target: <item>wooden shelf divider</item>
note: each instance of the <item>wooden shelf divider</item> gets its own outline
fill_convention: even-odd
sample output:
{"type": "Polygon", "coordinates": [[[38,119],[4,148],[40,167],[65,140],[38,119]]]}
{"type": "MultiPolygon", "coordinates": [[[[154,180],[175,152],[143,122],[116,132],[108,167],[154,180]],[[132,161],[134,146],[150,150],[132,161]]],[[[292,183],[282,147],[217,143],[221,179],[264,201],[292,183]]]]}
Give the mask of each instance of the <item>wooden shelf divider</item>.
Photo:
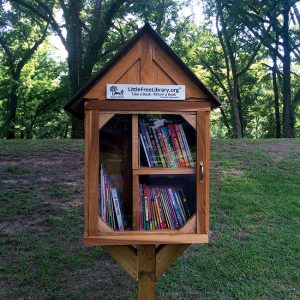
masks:
{"type": "Polygon", "coordinates": [[[165,168],[161,167],[157,168],[144,167],[140,167],[136,169],[133,169],[133,174],[136,175],[156,175],[181,174],[195,174],[195,168],[190,167],[170,168],[165,168]]]}

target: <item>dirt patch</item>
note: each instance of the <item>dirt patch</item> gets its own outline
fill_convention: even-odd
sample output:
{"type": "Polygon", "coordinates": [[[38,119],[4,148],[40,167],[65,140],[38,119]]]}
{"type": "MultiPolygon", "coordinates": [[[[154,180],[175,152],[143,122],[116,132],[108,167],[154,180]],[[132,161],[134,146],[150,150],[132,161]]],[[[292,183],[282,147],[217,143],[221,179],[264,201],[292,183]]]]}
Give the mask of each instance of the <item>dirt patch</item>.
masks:
{"type": "Polygon", "coordinates": [[[293,140],[289,139],[290,140],[269,140],[269,141],[265,143],[260,143],[259,148],[267,152],[272,158],[275,162],[278,162],[283,160],[288,156],[290,160],[291,158],[291,153],[295,154],[295,158],[298,157],[299,159],[300,149],[300,143],[297,139],[293,140]]]}
{"type": "Polygon", "coordinates": [[[219,170],[221,174],[221,176],[225,178],[229,176],[241,176],[245,173],[242,171],[237,169],[231,168],[233,169],[226,169],[228,170],[221,169],[219,170]]]}

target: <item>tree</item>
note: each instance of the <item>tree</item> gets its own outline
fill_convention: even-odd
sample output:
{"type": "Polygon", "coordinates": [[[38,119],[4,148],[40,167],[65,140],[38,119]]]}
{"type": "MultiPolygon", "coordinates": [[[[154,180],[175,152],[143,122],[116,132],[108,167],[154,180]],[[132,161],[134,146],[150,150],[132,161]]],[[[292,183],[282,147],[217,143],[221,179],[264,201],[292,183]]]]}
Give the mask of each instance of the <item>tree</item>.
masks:
{"type": "MultiPolygon", "coordinates": [[[[216,82],[224,92],[229,100],[231,108],[231,112],[233,117],[233,124],[235,136],[239,138],[243,137],[244,128],[243,123],[242,100],[240,96],[241,94],[240,79],[249,69],[254,62],[257,55],[261,47],[261,42],[257,42],[253,37],[247,33],[243,24],[234,18],[234,13],[227,7],[226,1],[217,0],[215,1],[207,1],[206,5],[206,13],[209,17],[214,15],[218,39],[222,49],[226,72],[226,84],[223,83],[222,79],[200,53],[199,58],[201,63],[210,71],[216,82]]],[[[225,119],[224,111],[222,113],[225,119]]]]}
{"type": "MultiPolygon", "coordinates": [[[[112,27],[114,18],[123,5],[131,3],[131,0],[106,0],[104,1],[98,0],[93,1],[75,0],[44,1],[40,0],[33,1],[27,0],[11,0],[14,2],[27,9],[33,15],[49,23],[52,29],[60,38],[68,53],[68,58],[69,90],[71,96],[75,94],[80,88],[91,76],[95,65],[103,53],[102,48],[108,36],[109,31],[112,27]],[[60,9],[63,13],[64,25],[61,25],[55,18],[56,9],[60,9]],[[66,38],[63,33],[63,27],[66,31],[66,38]]],[[[81,138],[83,134],[83,125],[81,121],[72,116],[72,138],[81,138]]]]}
{"type": "MultiPolygon", "coordinates": [[[[300,33],[299,26],[300,22],[299,13],[296,4],[299,0],[290,0],[262,1],[258,0],[252,1],[245,0],[239,2],[237,6],[230,1],[230,8],[239,11],[237,15],[243,23],[248,29],[269,51],[274,63],[278,57],[282,64],[282,88],[283,110],[283,133],[284,137],[294,137],[294,118],[298,92],[297,92],[292,100],[291,71],[292,57],[299,57],[300,53],[300,46],[299,39],[300,33]],[[271,30],[266,31],[266,27],[271,30]]],[[[276,85],[274,85],[274,96],[276,97],[276,85]]]]}
{"type": "Polygon", "coordinates": [[[7,104],[7,112],[5,131],[4,136],[9,139],[15,138],[16,113],[18,104],[19,93],[18,92],[21,72],[24,67],[30,60],[38,48],[46,37],[48,25],[44,22],[40,22],[28,16],[26,12],[18,10],[7,1],[2,1],[0,8],[0,48],[2,52],[5,65],[9,74],[9,96],[7,104]]]}

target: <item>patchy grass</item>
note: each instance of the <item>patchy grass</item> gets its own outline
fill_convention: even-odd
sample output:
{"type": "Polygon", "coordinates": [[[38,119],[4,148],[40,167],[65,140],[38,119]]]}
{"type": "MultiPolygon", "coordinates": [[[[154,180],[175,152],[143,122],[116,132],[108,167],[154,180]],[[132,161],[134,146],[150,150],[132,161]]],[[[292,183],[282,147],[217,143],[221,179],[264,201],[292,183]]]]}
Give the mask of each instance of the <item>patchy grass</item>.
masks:
{"type": "MultiPolygon", "coordinates": [[[[297,140],[241,140],[212,140],[211,166],[211,196],[210,243],[206,245],[192,245],[158,281],[158,299],[300,299],[299,231],[300,225],[300,140],[297,140]]],[[[84,248],[82,243],[83,227],[83,141],[59,140],[41,141],[1,141],[0,154],[0,299],[134,299],[136,295],[136,285],[110,258],[101,248],[84,248]]]]}

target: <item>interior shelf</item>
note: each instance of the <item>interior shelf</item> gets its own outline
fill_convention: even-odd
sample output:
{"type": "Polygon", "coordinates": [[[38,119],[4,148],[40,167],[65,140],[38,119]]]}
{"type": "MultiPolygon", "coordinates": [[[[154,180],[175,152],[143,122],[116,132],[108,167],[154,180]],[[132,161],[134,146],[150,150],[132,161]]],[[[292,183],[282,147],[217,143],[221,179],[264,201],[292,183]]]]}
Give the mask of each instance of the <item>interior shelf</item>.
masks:
{"type": "Polygon", "coordinates": [[[172,168],[160,168],[140,167],[136,169],[133,169],[133,175],[147,175],[156,174],[160,175],[171,174],[195,174],[195,169],[194,167],[190,167],[172,168]]]}

